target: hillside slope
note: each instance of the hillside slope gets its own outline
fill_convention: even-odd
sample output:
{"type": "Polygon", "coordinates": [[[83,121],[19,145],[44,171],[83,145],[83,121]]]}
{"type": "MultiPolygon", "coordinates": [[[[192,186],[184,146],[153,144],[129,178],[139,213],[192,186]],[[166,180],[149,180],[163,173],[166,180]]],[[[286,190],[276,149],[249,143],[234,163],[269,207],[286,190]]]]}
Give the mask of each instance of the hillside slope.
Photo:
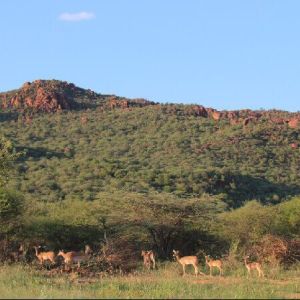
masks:
{"type": "Polygon", "coordinates": [[[25,85],[19,90],[0,94],[3,111],[0,115],[1,119],[1,134],[14,141],[18,149],[26,153],[18,163],[18,170],[11,185],[19,190],[28,198],[45,201],[55,201],[76,198],[90,201],[97,198],[100,192],[119,190],[140,193],[171,193],[180,198],[198,197],[206,193],[223,200],[231,207],[238,207],[246,200],[257,199],[265,203],[276,203],[300,193],[300,150],[299,113],[291,113],[280,111],[219,111],[197,105],[163,105],[141,99],[129,99],[108,95],[103,95],[75,87],[74,85],[56,81],[42,81],[25,85]],[[47,101],[38,101],[41,89],[50,95],[47,101]],[[61,112],[56,114],[46,114],[41,112],[61,112]],[[32,101],[27,100],[30,94],[32,101]]]}

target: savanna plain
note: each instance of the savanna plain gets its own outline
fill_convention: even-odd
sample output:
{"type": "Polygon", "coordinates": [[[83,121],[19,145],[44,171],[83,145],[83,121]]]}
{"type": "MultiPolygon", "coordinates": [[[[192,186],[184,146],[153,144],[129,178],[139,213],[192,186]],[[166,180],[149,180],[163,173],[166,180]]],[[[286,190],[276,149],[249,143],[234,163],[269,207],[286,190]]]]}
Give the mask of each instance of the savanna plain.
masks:
{"type": "Polygon", "coordinates": [[[300,113],[275,110],[248,110],[220,111],[198,105],[162,104],[142,99],[129,99],[112,95],[103,95],[59,80],[36,80],[14,90],[0,93],[0,298],[253,298],[300,298],[300,113]],[[185,276],[181,266],[188,262],[185,276]],[[199,275],[194,276],[198,265],[199,275]],[[154,267],[152,257],[157,261],[154,267]]]}

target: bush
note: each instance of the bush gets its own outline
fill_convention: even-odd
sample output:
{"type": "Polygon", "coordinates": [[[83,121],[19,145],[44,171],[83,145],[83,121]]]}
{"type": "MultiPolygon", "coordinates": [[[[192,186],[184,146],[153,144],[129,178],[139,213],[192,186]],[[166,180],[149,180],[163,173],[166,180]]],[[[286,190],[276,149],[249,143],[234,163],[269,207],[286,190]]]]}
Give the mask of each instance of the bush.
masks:
{"type": "Polygon", "coordinates": [[[15,234],[17,229],[20,228],[22,220],[21,221],[21,216],[23,209],[23,199],[19,195],[14,192],[5,190],[6,189],[0,189],[0,233],[3,237],[4,235],[15,234]]]}
{"type": "Polygon", "coordinates": [[[247,248],[261,240],[262,236],[272,231],[272,227],[274,219],[273,212],[273,207],[265,207],[256,201],[250,201],[242,207],[232,211],[223,213],[219,216],[217,224],[217,231],[220,236],[232,244],[238,244],[238,248],[247,248]]]}

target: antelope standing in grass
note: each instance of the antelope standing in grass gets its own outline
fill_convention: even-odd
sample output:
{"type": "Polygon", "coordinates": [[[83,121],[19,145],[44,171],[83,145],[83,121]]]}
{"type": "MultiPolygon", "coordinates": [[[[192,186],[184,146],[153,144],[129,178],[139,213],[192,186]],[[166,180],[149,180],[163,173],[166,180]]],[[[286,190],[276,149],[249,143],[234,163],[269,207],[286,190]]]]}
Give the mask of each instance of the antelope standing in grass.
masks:
{"type": "Polygon", "coordinates": [[[215,267],[219,269],[219,276],[223,275],[222,262],[220,259],[214,260],[209,257],[210,256],[205,256],[205,260],[207,265],[209,266],[210,270],[210,276],[212,276],[212,271],[213,267],[215,267]]]}
{"type": "Polygon", "coordinates": [[[154,252],[151,250],[147,251],[143,250],[141,253],[141,255],[143,258],[144,265],[149,271],[151,268],[151,262],[152,264],[152,268],[154,269],[156,268],[155,257],[154,252]]]}
{"type": "MultiPolygon", "coordinates": [[[[185,269],[186,265],[193,265],[195,271],[195,275],[197,276],[199,272],[198,267],[198,258],[195,256],[188,256],[180,257],[179,255],[179,251],[173,250],[173,256],[178,262],[178,263],[182,265],[183,271],[183,277],[186,273],[185,274],[185,269]]],[[[201,275],[205,275],[201,272],[200,273],[201,275]]]]}
{"type": "Polygon", "coordinates": [[[45,262],[43,261],[50,260],[54,265],[55,261],[55,253],[52,251],[43,252],[39,252],[39,248],[40,250],[41,246],[34,246],[35,252],[35,254],[41,265],[45,262]]]}
{"type": "Polygon", "coordinates": [[[263,272],[261,264],[257,262],[254,262],[248,263],[247,258],[248,260],[249,256],[245,256],[244,259],[245,267],[246,267],[248,272],[248,276],[251,274],[251,270],[255,270],[256,269],[258,273],[259,278],[264,276],[264,272],[263,272]]]}
{"type": "Polygon", "coordinates": [[[65,265],[71,266],[70,265],[73,263],[77,263],[78,267],[79,269],[80,267],[80,263],[83,262],[87,261],[89,259],[89,255],[84,254],[79,252],[72,251],[68,252],[64,252],[63,250],[60,250],[57,256],[62,256],[64,260],[65,265]]]}

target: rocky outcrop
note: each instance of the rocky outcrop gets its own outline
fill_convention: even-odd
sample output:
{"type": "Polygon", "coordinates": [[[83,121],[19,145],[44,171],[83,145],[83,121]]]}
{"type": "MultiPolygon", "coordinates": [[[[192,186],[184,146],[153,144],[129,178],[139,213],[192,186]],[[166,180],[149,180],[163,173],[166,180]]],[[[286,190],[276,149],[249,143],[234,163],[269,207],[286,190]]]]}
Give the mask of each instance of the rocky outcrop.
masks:
{"type": "MultiPolygon", "coordinates": [[[[189,115],[197,117],[210,119],[217,123],[223,121],[227,122],[232,126],[249,126],[261,121],[283,126],[288,126],[293,129],[300,128],[300,113],[290,113],[276,110],[260,111],[255,111],[247,109],[242,110],[220,111],[199,105],[161,104],[156,103],[142,98],[130,99],[113,95],[106,95],[98,94],[89,89],[83,89],[75,86],[74,84],[63,81],[53,80],[36,80],[32,82],[25,82],[20,89],[4,93],[0,93],[0,105],[3,110],[10,109],[25,112],[58,112],[62,110],[68,110],[82,108],[84,109],[97,107],[99,111],[114,110],[118,109],[126,111],[137,107],[154,106],[154,109],[159,110],[167,114],[174,114],[182,116],[189,115]]],[[[81,121],[82,125],[88,122],[88,118],[83,117],[81,121]]]]}
{"type": "Polygon", "coordinates": [[[282,125],[288,122],[289,121],[283,118],[271,118],[270,121],[275,124],[282,125]]]}
{"type": "Polygon", "coordinates": [[[208,116],[209,117],[210,117],[215,120],[218,121],[221,119],[222,114],[221,112],[211,108],[207,108],[208,116]]]}
{"type": "Polygon", "coordinates": [[[297,149],[299,147],[298,143],[291,143],[290,145],[292,149],[297,149]]]}
{"type": "Polygon", "coordinates": [[[296,116],[298,117],[290,118],[292,119],[288,120],[288,126],[291,128],[295,128],[299,127],[300,123],[300,116],[296,116]]]}
{"type": "Polygon", "coordinates": [[[54,112],[59,111],[63,109],[72,109],[76,107],[76,104],[72,98],[72,96],[76,87],[72,84],[65,82],[55,81],[37,80],[31,83],[29,82],[24,83],[22,87],[15,92],[11,92],[4,94],[0,95],[1,105],[3,109],[9,109],[24,110],[26,109],[34,111],[54,112]]]}
{"type": "Polygon", "coordinates": [[[128,100],[120,100],[116,97],[111,97],[108,101],[107,106],[108,104],[108,106],[111,110],[117,108],[125,109],[129,107],[129,103],[128,100]]]}
{"type": "MultiPolygon", "coordinates": [[[[287,124],[291,128],[300,128],[300,113],[291,113],[280,111],[275,110],[263,111],[255,111],[247,109],[242,110],[230,111],[219,111],[215,109],[211,108],[206,108],[202,106],[191,106],[194,107],[201,107],[201,114],[200,111],[195,115],[208,118],[210,118],[217,122],[222,121],[229,121],[230,125],[240,125],[247,126],[250,124],[254,124],[261,120],[272,124],[281,125],[287,124]]],[[[187,110],[188,112],[191,110],[187,110]]]]}
{"type": "Polygon", "coordinates": [[[98,107],[107,110],[121,109],[126,110],[131,109],[131,107],[142,107],[157,104],[142,98],[129,99],[112,95],[104,95],[98,94],[89,89],[83,89],[75,86],[74,84],[63,81],[53,80],[34,80],[36,81],[24,83],[20,89],[5,93],[0,93],[0,101],[2,109],[11,109],[21,111],[26,110],[40,112],[55,112],[63,110],[68,110],[80,108],[93,108],[98,107]]]}
{"type": "Polygon", "coordinates": [[[157,103],[150,101],[146,100],[142,98],[133,99],[129,99],[115,96],[110,96],[107,100],[105,106],[107,108],[111,110],[117,109],[121,109],[125,110],[130,108],[133,107],[142,107],[151,105],[155,105],[157,103]]]}
{"type": "Polygon", "coordinates": [[[193,106],[192,105],[192,110],[194,114],[194,115],[203,117],[207,117],[208,115],[208,113],[206,109],[205,108],[205,107],[197,105],[193,106]]]}
{"type": "Polygon", "coordinates": [[[187,111],[187,114],[190,115],[192,115],[202,117],[208,117],[208,113],[205,107],[204,107],[200,105],[192,105],[191,107],[190,105],[187,111]]]}

